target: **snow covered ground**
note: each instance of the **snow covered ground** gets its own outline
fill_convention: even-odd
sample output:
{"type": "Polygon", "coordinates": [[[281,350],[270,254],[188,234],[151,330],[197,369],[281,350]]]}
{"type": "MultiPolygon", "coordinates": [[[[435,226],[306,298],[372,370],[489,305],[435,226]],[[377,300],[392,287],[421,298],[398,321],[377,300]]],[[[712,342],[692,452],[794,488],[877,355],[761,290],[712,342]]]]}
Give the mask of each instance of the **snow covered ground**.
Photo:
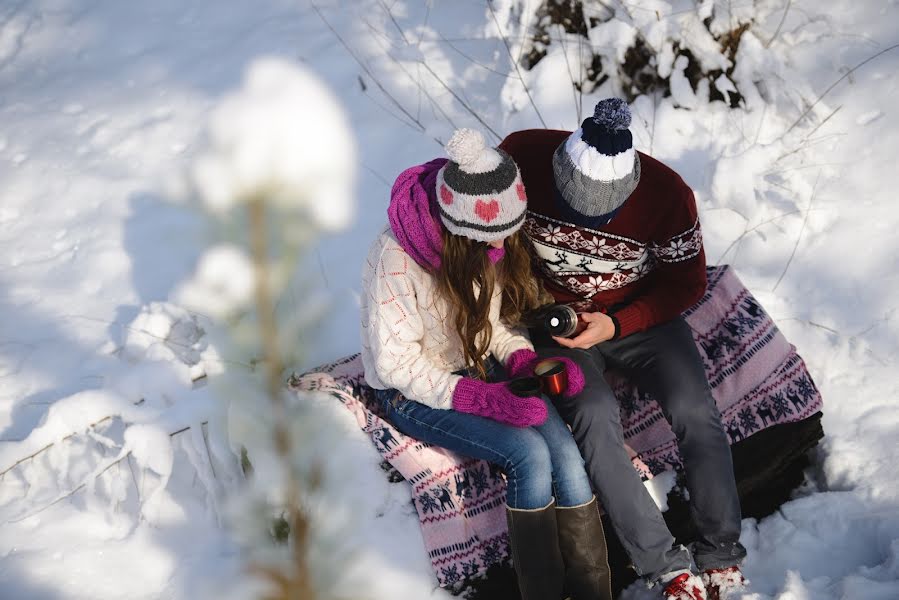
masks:
{"type": "MultiPolygon", "coordinates": [[[[433,2],[362,0],[357,2],[160,0],[153,2],[35,0],[0,4],[0,394],[0,597],[14,599],[247,597],[251,589],[237,543],[223,526],[222,494],[234,488],[240,473],[228,450],[221,398],[192,380],[228,366],[199,333],[208,324],[170,303],[177,286],[190,276],[205,242],[199,216],[168,201],[200,148],[207,115],[258,57],[274,55],[305,65],[332,88],[349,116],[359,156],[356,219],[350,229],[322,240],[309,260],[314,287],[328,292],[332,307],[298,369],[357,352],[359,274],[368,244],[384,223],[390,184],[402,168],[435,157],[455,126],[490,127],[499,136],[526,127],[576,128],[578,99],[572,92],[564,54],[555,50],[525,77],[538,110],[533,109],[496,28],[509,33],[514,54],[522,16],[509,8],[534,8],[537,2],[495,1],[495,13],[482,1],[433,2]]],[[[740,58],[764,75],[776,102],[731,112],[680,87],[670,99],[641,97],[633,104],[635,144],[676,168],[697,192],[709,261],[731,263],[804,356],[825,398],[825,438],[803,489],[776,515],[743,523],[750,600],[899,598],[899,388],[894,372],[899,344],[899,211],[889,200],[899,184],[895,158],[899,149],[899,48],[850,69],[899,42],[897,2],[772,2],[756,27],[760,41],[740,58]],[[792,129],[803,109],[827,91],[806,118],[792,129]]],[[[363,598],[447,598],[434,588],[406,486],[386,483],[374,451],[338,406],[333,463],[342,467],[342,495],[353,516],[353,565],[343,586],[365,581],[363,598]]],[[[669,3],[650,0],[630,4],[636,20],[676,23],[669,3]]],[[[637,584],[624,594],[630,600],[655,597],[637,584]]],[[[586,111],[605,90],[581,99],[586,111]]]]}

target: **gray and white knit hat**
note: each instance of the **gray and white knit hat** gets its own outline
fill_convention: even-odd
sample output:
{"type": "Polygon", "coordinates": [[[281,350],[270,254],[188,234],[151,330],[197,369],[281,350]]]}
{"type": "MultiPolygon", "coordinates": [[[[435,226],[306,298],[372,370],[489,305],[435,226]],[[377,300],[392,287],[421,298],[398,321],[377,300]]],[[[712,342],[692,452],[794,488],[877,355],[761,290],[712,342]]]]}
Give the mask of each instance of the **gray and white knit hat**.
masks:
{"type": "Polygon", "coordinates": [[[606,219],[610,220],[637,186],[640,178],[640,157],[633,148],[632,135],[628,128],[631,122],[631,115],[627,103],[618,97],[601,100],[595,107],[594,115],[584,120],[580,128],[571,134],[555,151],[553,157],[553,166],[556,189],[568,207],[594,221],[606,219]]]}
{"type": "Polygon", "coordinates": [[[527,205],[527,198],[518,166],[508,154],[497,148],[487,147],[483,135],[475,130],[463,128],[456,131],[445,147],[450,161],[438,171],[436,182],[439,211],[443,223],[451,233],[479,241],[488,242],[501,239],[510,235],[519,229],[525,217],[527,205]]]}

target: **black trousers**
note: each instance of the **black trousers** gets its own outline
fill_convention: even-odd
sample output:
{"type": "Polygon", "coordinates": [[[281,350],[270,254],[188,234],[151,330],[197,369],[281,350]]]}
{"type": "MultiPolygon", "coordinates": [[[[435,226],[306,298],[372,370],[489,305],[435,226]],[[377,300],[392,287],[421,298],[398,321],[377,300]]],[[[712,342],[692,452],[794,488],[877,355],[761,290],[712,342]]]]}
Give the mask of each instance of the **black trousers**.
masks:
{"type": "Polygon", "coordinates": [[[566,356],[578,363],[584,372],[586,383],[583,393],[574,399],[556,398],[555,404],[561,416],[569,425],[584,459],[591,482],[638,573],[652,583],[670,571],[691,568],[691,552],[682,546],[674,547],[674,540],[658,508],[633,467],[625,449],[618,401],[603,376],[607,366],[623,372],[643,391],[651,394],[659,403],[676,436],[684,465],[692,515],[700,535],[692,550],[692,559],[700,570],[733,566],[746,556],[745,548],[739,543],[741,515],[729,444],[689,327],[682,317],[623,338],[601,343],[587,350],[563,348],[543,332],[530,332],[540,356],[566,356]]]}

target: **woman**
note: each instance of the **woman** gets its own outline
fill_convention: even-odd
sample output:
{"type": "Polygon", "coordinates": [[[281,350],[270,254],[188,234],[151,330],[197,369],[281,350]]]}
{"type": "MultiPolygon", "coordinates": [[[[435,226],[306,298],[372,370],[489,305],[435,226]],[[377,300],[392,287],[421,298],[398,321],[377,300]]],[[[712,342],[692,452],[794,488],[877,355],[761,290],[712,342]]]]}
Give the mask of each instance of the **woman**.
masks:
{"type": "MultiPolygon", "coordinates": [[[[603,531],[597,507],[577,446],[552,404],[540,396],[518,397],[503,383],[495,381],[503,367],[512,378],[530,374],[538,359],[528,338],[511,328],[522,312],[539,306],[542,291],[530,270],[530,255],[519,229],[526,212],[526,195],[517,165],[503,152],[486,146],[479,132],[463,129],[456,132],[446,147],[451,160],[439,159],[404,171],[395,182],[388,212],[390,224],[372,245],[363,274],[362,315],[363,360],[366,380],[378,393],[388,419],[402,433],[467,456],[484,459],[502,467],[507,477],[507,514],[513,559],[523,600],[551,600],[561,598],[564,591],[577,600],[612,599],[603,531]]],[[[564,394],[574,396],[583,388],[583,375],[573,362],[564,358],[570,379],[564,394]]]]}

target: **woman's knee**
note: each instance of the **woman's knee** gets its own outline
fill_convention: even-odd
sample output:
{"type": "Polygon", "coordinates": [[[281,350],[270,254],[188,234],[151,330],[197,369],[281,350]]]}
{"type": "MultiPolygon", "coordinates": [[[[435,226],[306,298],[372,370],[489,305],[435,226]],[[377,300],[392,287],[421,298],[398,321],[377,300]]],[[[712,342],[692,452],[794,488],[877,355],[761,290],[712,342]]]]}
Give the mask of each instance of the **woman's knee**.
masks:
{"type": "Polygon", "coordinates": [[[507,473],[512,472],[519,478],[543,478],[550,479],[552,471],[552,461],[549,449],[542,436],[535,429],[528,428],[518,430],[514,445],[505,457],[505,468],[507,473]]]}
{"type": "Polygon", "coordinates": [[[563,443],[556,443],[551,450],[551,458],[553,466],[557,472],[565,472],[570,471],[583,470],[584,466],[584,459],[573,437],[569,437],[571,438],[563,443]]]}
{"type": "Polygon", "coordinates": [[[552,496],[552,463],[549,450],[542,438],[534,429],[521,429],[515,437],[515,445],[505,453],[503,467],[509,480],[508,484],[507,503],[514,508],[534,509],[546,506],[552,496]]]}
{"type": "Polygon", "coordinates": [[[552,463],[550,451],[542,438],[538,435],[533,438],[534,443],[528,445],[527,448],[522,450],[522,455],[518,458],[517,465],[519,470],[532,477],[550,480],[552,473],[552,463]]]}

